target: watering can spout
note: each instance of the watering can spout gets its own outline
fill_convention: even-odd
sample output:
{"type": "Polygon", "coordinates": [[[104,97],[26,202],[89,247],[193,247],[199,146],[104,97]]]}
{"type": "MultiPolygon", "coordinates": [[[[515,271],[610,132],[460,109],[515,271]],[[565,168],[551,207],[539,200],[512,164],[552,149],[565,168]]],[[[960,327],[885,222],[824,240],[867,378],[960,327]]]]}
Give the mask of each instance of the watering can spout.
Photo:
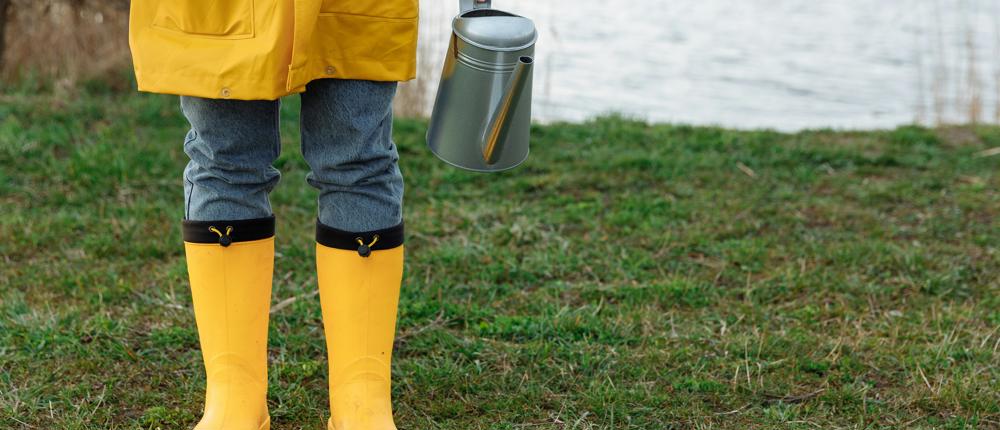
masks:
{"type": "Polygon", "coordinates": [[[483,158],[487,165],[494,165],[498,160],[511,128],[514,108],[518,106],[526,85],[532,74],[533,58],[528,56],[522,56],[517,63],[504,92],[493,112],[485,124],[482,141],[483,158]]]}

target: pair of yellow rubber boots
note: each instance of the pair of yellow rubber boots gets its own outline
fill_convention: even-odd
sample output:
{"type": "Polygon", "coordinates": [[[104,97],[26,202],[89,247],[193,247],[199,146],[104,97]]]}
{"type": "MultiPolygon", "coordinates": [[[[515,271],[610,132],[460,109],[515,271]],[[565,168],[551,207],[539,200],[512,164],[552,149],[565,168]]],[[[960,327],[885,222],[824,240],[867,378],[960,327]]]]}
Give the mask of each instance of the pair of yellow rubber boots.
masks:
{"type": "MultiPolygon", "coordinates": [[[[274,218],[252,220],[184,223],[184,239],[195,314],[207,379],[204,415],[194,430],[270,430],[267,402],[267,340],[274,258],[274,218]]],[[[317,224],[316,261],[329,364],[330,430],[396,430],[392,417],[390,367],[403,262],[403,227],[360,233],[345,232],[317,224]]]]}

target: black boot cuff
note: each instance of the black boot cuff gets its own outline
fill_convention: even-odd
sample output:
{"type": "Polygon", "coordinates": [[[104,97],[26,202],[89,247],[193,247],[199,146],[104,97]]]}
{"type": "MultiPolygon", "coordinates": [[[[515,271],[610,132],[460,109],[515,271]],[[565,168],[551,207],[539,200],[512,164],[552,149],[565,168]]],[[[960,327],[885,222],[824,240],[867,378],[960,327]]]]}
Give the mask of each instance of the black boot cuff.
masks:
{"type": "Polygon", "coordinates": [[[324,225],[317,220],[316,237],[317,243],[326,247],[347,250],[356,250],[361,255],[367,257],[370,251],[393,249],[402,245],[404,241],[404,223],[386,229],[357,233],[340,230],[324,225]]]}
{"type": "Polygon", "coordinates": [[[190,243],[219,244],[225,247],[233,243],[259,240],[273,237],[275,233],[275,218],[273,217],[246,220],[196,221],[184,220],[183,225],[183,240],[190,243]]]}

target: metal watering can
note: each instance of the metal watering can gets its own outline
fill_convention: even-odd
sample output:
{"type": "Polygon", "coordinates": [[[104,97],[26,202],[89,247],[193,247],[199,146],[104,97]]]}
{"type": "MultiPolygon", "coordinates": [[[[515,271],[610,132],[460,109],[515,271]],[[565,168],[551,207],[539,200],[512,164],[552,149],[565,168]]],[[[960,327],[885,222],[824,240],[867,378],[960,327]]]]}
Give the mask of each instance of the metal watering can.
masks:
{"type": "Polygon", "coordinates": [[[537,35],[534,23],[528,18],[491,8],[491,0],[460,0],[461,13],[452,21],[453,31],[427,135],[428,146],[440,159],[459,168],[482,172],[495,172],[514,168],[527,159],[529,151],[534,47],[537,35]]]}

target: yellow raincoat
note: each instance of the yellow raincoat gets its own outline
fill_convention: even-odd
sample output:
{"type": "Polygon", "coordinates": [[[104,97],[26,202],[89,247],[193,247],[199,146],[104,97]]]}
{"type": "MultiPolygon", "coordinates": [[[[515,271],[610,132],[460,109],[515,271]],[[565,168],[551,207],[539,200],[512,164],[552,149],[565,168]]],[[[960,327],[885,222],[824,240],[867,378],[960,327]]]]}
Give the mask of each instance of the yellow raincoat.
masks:
{"type": "Polygon", "coordinates": [[[418,0],[131,0],[130,42],[138,85],[140,91],[205,97],[248,100],[275,99],[288,94],[302,92],[309,81],[322,78],[359,79],[381,81],[404,81],[415,77],[418,16],[418,0]]]}

